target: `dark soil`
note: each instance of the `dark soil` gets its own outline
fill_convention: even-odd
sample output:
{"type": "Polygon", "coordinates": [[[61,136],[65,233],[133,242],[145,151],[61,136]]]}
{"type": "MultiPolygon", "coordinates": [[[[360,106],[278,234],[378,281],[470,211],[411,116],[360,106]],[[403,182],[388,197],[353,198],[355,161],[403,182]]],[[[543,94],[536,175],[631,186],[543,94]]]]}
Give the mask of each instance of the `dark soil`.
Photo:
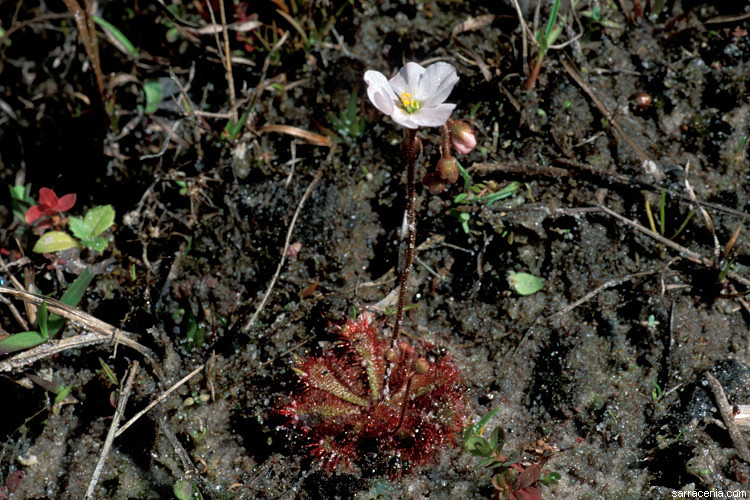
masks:
{"type": "MultiPolygon", "coordinates": [[[[41,187],[78,195],[70,216],[110,203],[118,214],[106,249],[34,254],[35,233],[12,213],[8,188],[0,189],[1,284],[12,286],[10,277],[57,298],[87,265],[97,274],[78,308],[125,331],[156,356],[156,369],[137,351],[108,343],[65,351],[15,369],[0,361],[4,403],[0,473],[26,472],[15,498],[84,498],[114,413],[100,357],[121,380],[136,359],[140,364],[124,416],[125,421],[202,363],[207,367],[116,439],[97,485],[94,498],[172,498],[175,482],[188,478],[205,498],[490,498],[490,470],[473,470],[479,460],[457,447],[446,448],[431,464],[395,480],[354,467],[328,474],[309,455],[302,436],[275,412],[298,385],[290,366],[295,356],[319,352],[335,340],[331,327],[353,311],[374,313],[390,332],[396,302],[383,299],[396,288],[406,185],[398,127],[368,103],[362,78],[368,68],[391,75],[407,61],[446,61],[456,66],[460,80],[448,101],[458,104],[453,116],[471,122],[479,147],[461,159],[477,191],[492,192],[518,181],[515,195],[488,205],[455,203],[455,196],[472,190],[461,180],[437,196],[419,188],[418,258],[412,276],[405,334],[443,346],[464,373],[471,422],[499,408],[487,428],[504,428],[508,449],[522,452],[522,465],[546,460],[545,468],[562,474],[559,485],[542,489],[544,498],[670,498],[675,490],[749,490],[750,470],[727,431],[705,373],[715,373],[732,405],[745,405],[750,397],[750,309],[744,297],[750,288],[745,218],[750,207],[748,139],[750,132],[748,5],[743,2],[579,2],[556,43],[571,42],[548,52],[534,89],[523,88],[536,46],[524,48],[517,10],[501,1],[265,0],[226,3],[228,22],[253,19],[262,23],[240,39],[230,30],[235,111],[247,118],[234,138],[222,133],[233,110],[217,38],[190,29],[211,22],[206,2],[174,1],[166,9],[158,2],[101,2],[97,14],[118,28],[136,48],[135,56],[119,49],[101,26],[96,28],[105,95],[104,104],[76,23],[63,2],[2,2],[0,9],[0,107],[0,185],[30,185],[35,200],[41,187]],[[546,280],[542,291],[521,297],[508,282],[509,271],[530,273],[546,280]],[[313,188],[296,218],[285,263],[254,324],[248,325],[273,281],[293,217],[311,182],[313,188]],[[345,131],[337,120],[354,92],[365,132],[345,131]],[[26,377],[27,372],[73,388],[63,404],[26,377]],[[159,81],[164,94],[158,108],[146,110],[146,81],[159,81]],[[205,332],[204,342],[185,343],[191,324],[205,332]]],[[[423,171],[438,158],[438,129],[424,129],[423,171]]],[[[3,303],[0,326],[9,335],[24,330],[3,303]]],[[[552,2],[543,2],[538,23],[544,28],[552,2]]],[[[63,338],[87,330],[69,323],[63,338]]],[[[24,315],[24,303],[3,296],[24,315]]],[[[534,5],[524,15],[533,29],[534,5]]]]}

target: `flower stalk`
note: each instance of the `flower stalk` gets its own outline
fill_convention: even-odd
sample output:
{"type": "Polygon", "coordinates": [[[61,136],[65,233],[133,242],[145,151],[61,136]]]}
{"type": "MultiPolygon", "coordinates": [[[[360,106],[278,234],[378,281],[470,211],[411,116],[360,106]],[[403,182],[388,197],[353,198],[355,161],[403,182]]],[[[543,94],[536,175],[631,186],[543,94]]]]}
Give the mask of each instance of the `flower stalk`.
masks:
{"type": "Polygon", "coordinates": [[[407,300],[408,282],[413,262],[416,239],[416,185],[415,181],[419,154],[421,154],[421,141],[416,138],[416,129],[404,128],[404,142],[403,142],[407,173],[407,199],[406,208],[407,238],[403,264],[400,276],[398,303],[395,324],[392,336],[392,348],[398,345],[400,331],[403,320],[405,306],[407,300]]]}

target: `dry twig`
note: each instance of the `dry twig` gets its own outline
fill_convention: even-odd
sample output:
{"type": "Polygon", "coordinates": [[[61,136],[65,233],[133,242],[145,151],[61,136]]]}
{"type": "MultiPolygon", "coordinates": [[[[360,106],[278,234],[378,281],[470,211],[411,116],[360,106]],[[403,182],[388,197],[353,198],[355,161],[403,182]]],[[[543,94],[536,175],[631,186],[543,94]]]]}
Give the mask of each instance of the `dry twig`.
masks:
{"type": "Polygon", "coordinates": [[[710,384],[719,410],[736,450],[741,458],[747,463],[750,463],[750,449],[738,428],[735,421],[732,408],[728,401],[725,393],[721,384],[712,373],[706,371],[705,375],[710,384]]]}
{"type": "Polygon", "coordinates": [[[125,384],[118,398],[118,404],[115,412],[106,438],[85,495],[84,499],[89,499],[93,498],[94,490],[97,484],[113,442],[116,436],[115,434],[131,392],[136,373],[138,369],[139,363],[136,359],[133,363],[125,384]]]}
{"type": "Polygon", "coordinates": [[[203,369],[205,365],[203,363],[167,390],[163,392],[154,400],[150,403],[142,410],[135,415],[116,431],[115,437],[119,437],[122,433],[150,410],[162,401],[178,388],[188,381],[203,369]]]}
{"type": "Polygon", "coordinates": [[[6,372],[13,371],[39,360],[68,349],[100,344],[107,342],[118,342],[139,352],[151,366],[155,373],[160,376],[161,370],[150,350],[133,339],[134,334],[121,330],[82,311],[71,307],[55,299],[38,295],[21,290],[0,286],[0,294],[9,295],[40,306],[45,301],[49,311],[84,327],[87,331],[82,334],[58,340],[50,339],[46,342],[35,347],[21,352],[9,358],[0,361],[0,372],[6,372]]]}

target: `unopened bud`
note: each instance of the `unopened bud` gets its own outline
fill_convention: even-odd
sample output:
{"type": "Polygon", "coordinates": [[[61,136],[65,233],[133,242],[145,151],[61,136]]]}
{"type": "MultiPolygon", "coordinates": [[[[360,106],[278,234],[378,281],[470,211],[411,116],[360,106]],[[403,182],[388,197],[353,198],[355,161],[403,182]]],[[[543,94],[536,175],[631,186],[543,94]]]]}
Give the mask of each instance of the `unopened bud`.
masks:
{"type": "Polygon", "coordinates": [[[414,371],[418,374],[423,374],[429,371],[430,365],[428,361],[424,358],[419,357],[416,361],[414,365],[414,371]]]}
{"type": "Polygon", "coordinates": [[[399,355],[398,354],[393,348],[390,348],[385,351],[384,358],[388,361],[392,363],[398,360],[399,355]]]}
{"type": "Polygon", "coordinates": [[[437,172],[430,172],[424,176],[422,181],[425,186],[429,190],[431,194],[437,194],[441,193],[446,186],[445,181],[441,179],[437,172]]]}
{"type": "Polygon", "coordinates": [[[440,178],[448,183],[454,183],[457,181],[459,174],[459,170],[457,162],[455,158],[451,157],[447,158],[441,158],[437,163],[436,171],[440,178]]]}
{"type": "Polygon", "coordinates": [[[455,121],[450,124],[451,139],[453,147],[461,154],[467,154],[471,152],[476,145],[476,139],[472,130],[469,124],[463,121],[455,121]]]}

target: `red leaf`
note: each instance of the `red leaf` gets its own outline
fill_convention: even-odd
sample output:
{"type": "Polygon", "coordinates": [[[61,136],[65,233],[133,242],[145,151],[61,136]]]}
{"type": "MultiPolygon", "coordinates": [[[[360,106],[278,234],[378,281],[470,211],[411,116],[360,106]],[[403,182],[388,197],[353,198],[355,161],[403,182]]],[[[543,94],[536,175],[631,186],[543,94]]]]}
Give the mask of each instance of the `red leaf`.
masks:
{"type": "Polygon", "coordinates": [[[26,223],[30,225],[32,224],[44,214],[43,210],[40,205],[34,205],[26,212],[25,217],[26,223]]]}
{"type": "Polygon", "coordinates": [[[58,198],[52,189],[46,188],[41,188],[39,191],[39,204],[46,208],[53,208],[57,207],[58,202],[58,198]]]}
{"type": "Polygon", "coordinates": [[[76,193],[71,193],[63,196],[58,199],[57,203],[56,208],[59,212],[63,212],[68,210],[73,207],[76,201],[76,193]]]}

